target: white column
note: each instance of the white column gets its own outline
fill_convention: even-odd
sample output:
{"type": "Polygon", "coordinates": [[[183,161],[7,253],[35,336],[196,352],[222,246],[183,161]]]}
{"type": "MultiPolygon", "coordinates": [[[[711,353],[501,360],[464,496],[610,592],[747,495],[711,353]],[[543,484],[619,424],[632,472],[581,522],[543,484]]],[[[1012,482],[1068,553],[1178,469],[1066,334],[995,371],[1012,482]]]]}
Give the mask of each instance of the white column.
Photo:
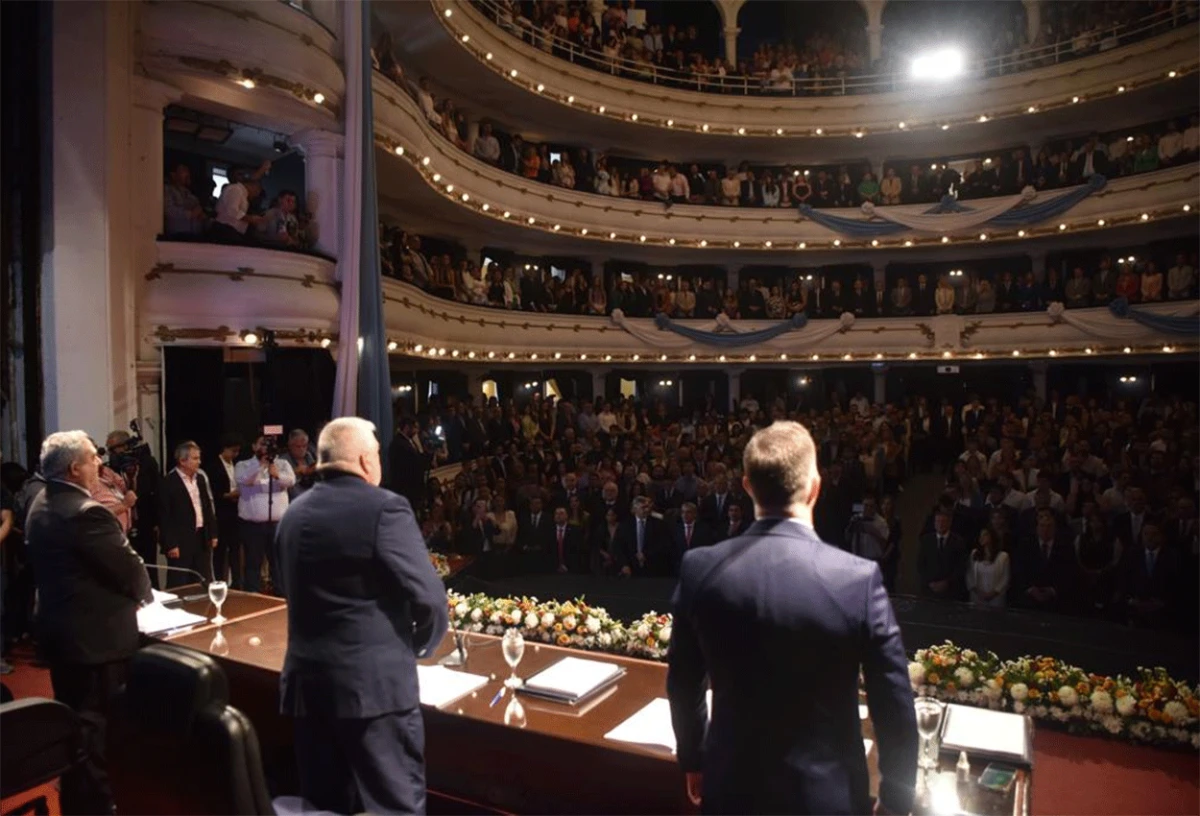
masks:
{"type": "Polygon", "coordinates": [[[741,29],[735,26],[725,26],[722,31],[724,42],[724,51],[726,63],[736,67],[737,63],[737,39],[741,29]]]}
{"type": "Polygon", "coordinates": [[[480,368],[471,368],[466,371],[467,380],[468,394],[471,402],[477,404],[482,401],[483,383],[486,378],[484,369],[480,368]]]}
{"type": "Polygon", "coordinates": [[[732,368],[727,371],[728,378],[730,405],[730,411],[736,412],[741,400],[741,375],[745,369],[736,368],[732,368]]]}
{"type": "Polygon", "coordinates": [[[883,10],[886,4],[886,0],[860,0],[867,14],[867,21],[866,32],[868,36],[869,58],[872,64],[876,63],[882,57],[882,35],[883,31],[882,16],[883,10]]]}
{"type": "Polygon", "coordinates": [[[1040,33],[1041,13],[1041,4],[1040,0],[1023,0],[1023,4],[1025,8],[1027,20],[1027,29],[1026,31],[1027,45],[1032,45],[1037,39],[1040,33]]]}
{"type": "Polygon", "coordinates": [[[593,18],[594,24],[599,28],[602,23],[602,19],[606,9],[606,5],[604,0],[589,0],[588,4],[589,10],[593,18]]]}
{"type": "Polygon", "coordinates": [[[714,0],[721,18],[725,49],[725,61],[730,64],[736,66],[737,62],[737,37],[741,30],[738,26],[738,17],[745,0],[714,0]]]}
{"type": "MultiPolygon", "coordinates": [[[[51,66],[46,82],[52,107],[49,137],[51,179],[42,276],[42,351],[44,362],[44,423],[47,432],[79,428],[101,437],[129,416],[135,399],[132,297],[131,279],[139,271],[132,268],[130,188],[133,183],[129,124],[132,86],[133,4],[90,2],[54,5],[50,10],[53,28],[51,66]]],[[[161,183],[161,166],[153,175],[161,183]]]]}
{"type": "Polygon", "coordinates": [[[880,405],[886,404],[886,378],[889,367],[885,364],[873,364],[872,368],[874,379],[874,400],[875,404],[880,405]]]}
{"type": "Polygon", "coordinates": [[[1045,250],[1030,252],[1029,255],[1031,262],[1031,270],[1034,274],[1035,278],[1038,282],[1043,282],[1047,255],[1045,250]]]}
{"type": "Polygon", "coordinates": [[[1049,365],[1047,361],[1043,360],[1038,360],[1030,363],[1030,369],[1032,376],[1036,396],[1040,403],[1044,404],[1047,396],[1047,374],[1049,365]]]}
{"type": "Polygon", "coordinates": [[[872,260],[873,276],[873,282],[876,300],[877,313],[882,315],[883,311],[883,304],[886,298],[886,270],[887,262],[880,259],[872,260]]]}
{"type": "MultiPolygon", "coordinates": [[[[343,157],[343,137],[339,134],[321,130],[307,129],[292,135],[288,142],[304,150],[306,162],[305,171],[306,187],[305,206],[312,215],[316,228],[316,250],[336,258],[340,256],[340,222],[342,213],[341,184],[343,157]]],[[[371,224],[370,229],[374,230],[376,226],[371,224]]]]}

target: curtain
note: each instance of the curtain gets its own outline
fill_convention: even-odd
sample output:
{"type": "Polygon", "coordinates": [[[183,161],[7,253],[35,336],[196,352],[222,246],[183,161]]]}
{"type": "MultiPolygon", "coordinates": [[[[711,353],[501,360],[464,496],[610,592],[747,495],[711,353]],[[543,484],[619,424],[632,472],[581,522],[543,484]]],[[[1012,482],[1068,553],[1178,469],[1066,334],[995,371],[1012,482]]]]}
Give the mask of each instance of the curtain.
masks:
{"type": "Polygon", "coordinates": [[[1124,297],[1111,302],[1107,313],[1099,310],[1067,310],[1062,303],[1052,303],[1046,311],[1051,319],[1065,323],[1095,337],[1116,340],[1145,338],[1145,328],[1164,334],[1195,337],[1200,335],[1200,305],[1194,300],[1163,309],[1133,308],[1124,297]],[[1115,324],[1111,317],[1115,317],[1119,320],[1115,324]]]}
{"type": "Polygon", "coordinates": [[[700,343],[718,348],[737,348],[756,344],[765,352],[786,353],[810,348],[838,333],[847,330],[854,324],[854,314],[844,313],[839,320],[822,320],[809,324],[801,314],[790,320],[773,323],[764,328],[754,328],[746,324],[761,324],[762,321],[739,321],[735,324],[725,314],[712,321],[705,321],[698,326],[686,326],[661,315],[653,322],[627,318],[621,310],[614,310],[611,316],[612,323],[647,345],[664,350],[683,350],[700,343]]]}

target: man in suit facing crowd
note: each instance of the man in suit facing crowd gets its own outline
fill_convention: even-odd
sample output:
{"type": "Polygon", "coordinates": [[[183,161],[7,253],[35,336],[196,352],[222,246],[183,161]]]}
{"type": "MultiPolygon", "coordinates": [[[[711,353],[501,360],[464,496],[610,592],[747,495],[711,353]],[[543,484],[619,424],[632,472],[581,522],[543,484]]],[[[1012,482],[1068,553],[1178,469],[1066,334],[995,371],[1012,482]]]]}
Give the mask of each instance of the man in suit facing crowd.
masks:
{"type": "Polygon", "coordinates": [[[324,478],[295,502],[279,523],[280,561],[288,605],[288,647],[281,678],[281,712],[294,718],[301,795],[317,809],[345,813],[423,813],[425,808],[423,720],[419,704],[416,662],[439,643],[449,627],[445,588],[433,569],[408,500],[379,488],[382,468],[373,424],[355,417],[334,419],[323,429],[318,442],[318,469],[324,478]]]}
{"type": "MultiPolygon", "coordinates": [[[[175,450],[176,468],[164,478],[160,495],[159,519],[160,531],[160,545],[167,559],[168,566],[199,572],[207,580],[211,580],[213,575],[212,551],[218,546],[218,525],[211,487],[207,477],[200,468],[201,454],[199,446],[188,440],[178,445],[175,450]]],[[[170,571],[167,577],[167,588],[195,582],[195,578],[182,572],[170,571]]]]}
{"type": "Polygon", "coordinates": [[[869,780],[858,711],[858,677],[862,671],[879,748],[881,810],[908,814],[912,804],[917,758],[917,731],[905,651],[878,566],[823,543],[812,528],[812,512],[820,490],[815,444],[805,427],[793,422],[778,422],[754,435],[744,450],[744,485],[753,499],[758,519],[745,535],[685,554],[676,592],[667,684],[680,764],[685,772],[688,797],[706,813],[867,813],[870,808],[869,780]],[[712,689],[711,723],[705,701],[705,681],[712,689]],[[820,670],[813,671],[811,655],[822,654],[820,670]]]}
{"type": "Polygon", "coordinates": [[[83,431],[52,433],[42,444],[40,463],[47,487],[32,501],[25,524],[28,551],[33,562],[38,592],[37,628],[40,648],[48,663],[54,696],[80,715],[84,760],[61,778],[60,805],[62,814],[108,814],[114,810],[105,759],[106,728],[111,698],[125,682],[129,660],[140,645],[136,614],[139,605],[153,600],[146,565],[129,544],[115,516],[88,495],[98,476],[100,460],[94,445],[83,431]]]}
{"type": "Polygon", "coordinates": [[[419,506],[423,500],[426,483],[427,460],[425,454],[418,450],[412,438],[416,428],[414,420],[410,417],[404,417],[399,424],[399,428],[389,447],[389,459],[390,477],[387,485],[395,492],[409,500],[411,506],[419,506]]]}
{"type": "Polygon", "coordinates": [[[947,600],[965,600],[966,595],[965,578],[967,568],[968,550],[962,538],[951,530],[953,513],[943,506],[939,506],[934,516],[934,530],[921,536],[918,557],[918,571],[920,579],[920,594],[925,597],[947,600]]]}

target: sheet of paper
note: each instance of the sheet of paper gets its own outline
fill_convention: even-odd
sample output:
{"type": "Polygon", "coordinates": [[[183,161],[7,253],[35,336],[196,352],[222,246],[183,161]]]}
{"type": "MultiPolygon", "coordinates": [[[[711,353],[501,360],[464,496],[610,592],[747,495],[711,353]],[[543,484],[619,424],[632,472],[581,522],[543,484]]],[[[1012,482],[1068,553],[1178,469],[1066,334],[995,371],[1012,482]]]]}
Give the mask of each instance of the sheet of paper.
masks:
{"type": "Polygon", "coordinates": [[[611,678],[620,671],[620,666],[614,663],[570,657],[564,657],[556,663],[527,679],[525,683],[526,689],[577,699],[585,696],[611,678]]]}
{"type": "Polygon", "coordinates": [[[160,604],[179,600],[179,596],[173,593],[158,590],[152,588],[153,601],[160,604]]]}
{"type": "Polygon", "coordinates": [[[480,688],[488,682],[488,677],[453,670],[439,665],[428,666],[419,664],[417,668],[419,691],[419,696],[421,704],[439,708],[455,701],[480,688]]]}
{"type": "MultiPolygon", "coordinates": [[[[661,746],[667,748],[674,754],[676,750],[676,742],[670,712],[669,701],[665,698],[656,698],[604,736],[607,739],[638,744],[661,746]]],[[[712,705],[712,693],[710,689],[705,696],[710,714],[712,705]]]]}
{"type": "Polygon", "coordinates": [[[137,613],[138,627],[140,632],[146,634],[155,634],[184,628],[198,624],[207,623],[207,618],[191,613],[179,608],[168,608],[157,602],[141,607],[137,613]]]}
{"type": "Polygon", "coordinates": [[[968,706],[950,705],[946,714],[948,720],[941,744],[968,751],[984,751],[994,754],[998,753],[1022,759],[1026,752],[1027,729],[1024,717],[1020,715],[968,706]]]}

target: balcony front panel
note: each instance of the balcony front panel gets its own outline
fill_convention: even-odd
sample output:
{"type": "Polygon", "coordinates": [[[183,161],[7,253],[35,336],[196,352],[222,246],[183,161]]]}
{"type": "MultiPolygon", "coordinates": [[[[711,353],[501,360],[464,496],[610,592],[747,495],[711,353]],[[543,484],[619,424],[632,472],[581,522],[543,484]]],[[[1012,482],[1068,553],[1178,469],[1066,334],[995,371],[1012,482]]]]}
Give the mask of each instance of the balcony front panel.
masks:
{"type": "MultiPolygon", "coordinates": [[[[640,245],[736,248],[794,252],[803,243],[805,249],[898,248],[940,244],[943,233],[905,233],[877,240],[853,239],[804,218],[795,210],[779,208],[748,208],[677,205],[668,208],[659,203],[580,192],[525,179],[478,160],[453,145],[429,125],[413,99],[377,73],[374,84],[377,137],[395,161],[406,161],[419,172],[426,184],[460,206],[481,216],[552,233],[582,237],[599,243],[625,242],[640,245]]],[[[1114,180],[1058,218],[1022,229],[986,230],[989,241],[1017,240],[1062,232],[1058,226],[1065,223],[1068,230],[1104,229],[1142,221],[1143,212],[1150,218],[1185,215],[1184,206],[1196,207],[1200,165],[1193,164],[1114,180]]],[[[970,228],[944,233],[956,241],[979,241],[980,229],[970,228]]],[[[915,215],[926,212],[930,205],[909,205],[886,209],[915,215]]],[[[821,212],[851,218],[863,218],[861,211],[850,209],[829,209],[821,212]]],[[[1061,195],[1063,191],[1039,193],[1038,201],[1061,195]]],[[[964,203],[969,207],[987,206],[988,198],[964,203]]]]}
{"type": "Polygon", "coordinates": [[[1119,48],[1072,61],[990,79],[968,79],[942,84],[902,87],[891,93],[793,98],[698,93],[621,78],[553,56],[503,31],[471,4],[445,0],[405,4],[405,15],[435,14],[449,38],[457,42],[466,56],[522,88],[578,109],[629,121],[634,113],[638,119],[629,126],[670,127],[711,133],[774,136],[781,132],[788,137],[838,134],[896,132],[903,121],[908,131],[1010,116],[1022,116],[1073,104],[1073,99],[1088,100],[1115,96],[1138,87],[1179,78],[1197,68],[1197,26],[1193,24],[1119,48]]]}

